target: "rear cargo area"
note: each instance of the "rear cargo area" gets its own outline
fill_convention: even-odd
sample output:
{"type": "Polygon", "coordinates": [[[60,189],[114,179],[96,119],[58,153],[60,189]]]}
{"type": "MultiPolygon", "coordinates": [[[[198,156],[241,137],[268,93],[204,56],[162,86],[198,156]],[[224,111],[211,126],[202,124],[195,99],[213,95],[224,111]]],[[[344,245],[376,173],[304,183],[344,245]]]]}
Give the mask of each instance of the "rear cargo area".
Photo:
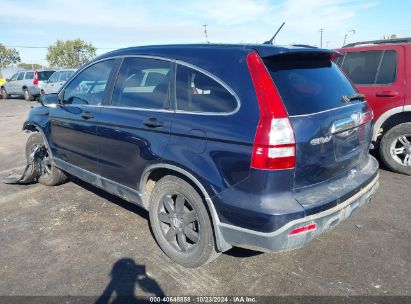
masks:
{"type": "Polygon", "coordinates": [[[285,54],[264,58],[264,62],[280,95],[288,113],[294,132],[296,147],[296,158],[294,184],[294,190],[315,185],[344,176],[351,170],[370,161],[370,157],[368,153],[372,130],[372,113],[367,104],[357,92],[350,82],[337,66],[331,61],[331,54],[313,50],[307,53],[285,54]]]}

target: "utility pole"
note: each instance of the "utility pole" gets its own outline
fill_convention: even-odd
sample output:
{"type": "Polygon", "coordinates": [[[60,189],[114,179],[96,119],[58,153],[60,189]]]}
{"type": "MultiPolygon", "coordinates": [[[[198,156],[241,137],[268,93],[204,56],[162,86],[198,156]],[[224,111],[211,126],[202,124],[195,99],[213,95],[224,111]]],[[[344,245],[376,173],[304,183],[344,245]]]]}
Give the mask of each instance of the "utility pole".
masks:
{"type": "Polygon", "coordinates": [[[205,24],[201,26],[205,27],[204,28],[204,32],[205,38],[207,43],[209,43],[208,37],[207,26],[209,25],[205,24]]]}
{"type": "Polygon", "coordinates": [[[324,29],[322,28],[319,30],[320,34],[320,48],[324,47],[323,46],[323,35],[324,29]]]}

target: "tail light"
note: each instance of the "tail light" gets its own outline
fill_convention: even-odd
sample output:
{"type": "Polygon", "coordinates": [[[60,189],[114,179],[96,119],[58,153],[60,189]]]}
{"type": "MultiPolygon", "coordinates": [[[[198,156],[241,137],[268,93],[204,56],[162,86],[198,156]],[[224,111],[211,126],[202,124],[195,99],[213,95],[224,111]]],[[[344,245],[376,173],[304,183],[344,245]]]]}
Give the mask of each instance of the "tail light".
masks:
{"type": "Polygon", "coordinates": [[[37,69],[34,73],[33,84],[34,85],[38,85],[38,74],[37,69]]]}
{"type": "Polygon", "coordinates": [[[296,149],[294,133],[286,110],[282,100],[261,58],[256,51],[247,55],[247,62],[257,97],[260,110],[260,119],[258,125],[254,142],[251,167],[256,169],[277,170],[295,168],[296,149]]]}
{"type": "Polygon", "coordinates": [[[368,110],[362,113],[360,123],[358,124],[364,124],[370,121],[374,118],[372,109],[369,108],[368,110]]]}

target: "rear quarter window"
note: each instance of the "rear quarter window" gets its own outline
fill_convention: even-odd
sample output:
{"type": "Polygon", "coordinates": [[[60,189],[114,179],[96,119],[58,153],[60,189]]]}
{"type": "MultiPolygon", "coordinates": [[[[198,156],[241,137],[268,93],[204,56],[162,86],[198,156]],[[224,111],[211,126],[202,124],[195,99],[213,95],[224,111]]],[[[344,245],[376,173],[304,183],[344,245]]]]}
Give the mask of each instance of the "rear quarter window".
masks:
{"type": "Polygon", "coordinates": [[[229,113],[235,111],[238,105],[236,98],[231,92],[220,83],[209,76],[199,71],[183,65],[177,65],[176,82],[176,90],[177,110],[188,112],[205,113],[229,113]]]}
{"type": "Polygon", "coordinates": [[[356,92],[348,79],[341,71],[336,64],[330,61],[329,56],[311,54],[309,55],[288,55],[276,56],[263,60],[277,88],[287,110],[290,116],[311,114],[340,107],[347,104],[343,102],[342,95],[351,95],[356,92]]]}

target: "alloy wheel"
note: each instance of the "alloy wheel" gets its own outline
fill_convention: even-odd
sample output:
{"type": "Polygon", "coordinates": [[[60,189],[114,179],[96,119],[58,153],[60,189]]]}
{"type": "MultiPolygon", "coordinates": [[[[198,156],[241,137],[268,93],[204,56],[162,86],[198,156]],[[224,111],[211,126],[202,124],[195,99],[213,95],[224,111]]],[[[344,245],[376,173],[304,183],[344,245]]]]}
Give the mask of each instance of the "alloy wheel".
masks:
{"type": "Polygon", "coordinates": [[[179,193],[174,193],[163,196],[160,202],[157,214],[160,224],[161,231],[164,237],[175,250],[181,253],[191,252],[198,245],[200,238],[200,225],[196,211],[194,209],[186,197],[179,193]]]}
{"type": "Polygon", "coordinates": [[[411,167],[411,134],[406,134],[408,135],[402,135],[396,138],[391,144],[390,149],[391,157],[398,163],[404,166],[411,167]]]}

